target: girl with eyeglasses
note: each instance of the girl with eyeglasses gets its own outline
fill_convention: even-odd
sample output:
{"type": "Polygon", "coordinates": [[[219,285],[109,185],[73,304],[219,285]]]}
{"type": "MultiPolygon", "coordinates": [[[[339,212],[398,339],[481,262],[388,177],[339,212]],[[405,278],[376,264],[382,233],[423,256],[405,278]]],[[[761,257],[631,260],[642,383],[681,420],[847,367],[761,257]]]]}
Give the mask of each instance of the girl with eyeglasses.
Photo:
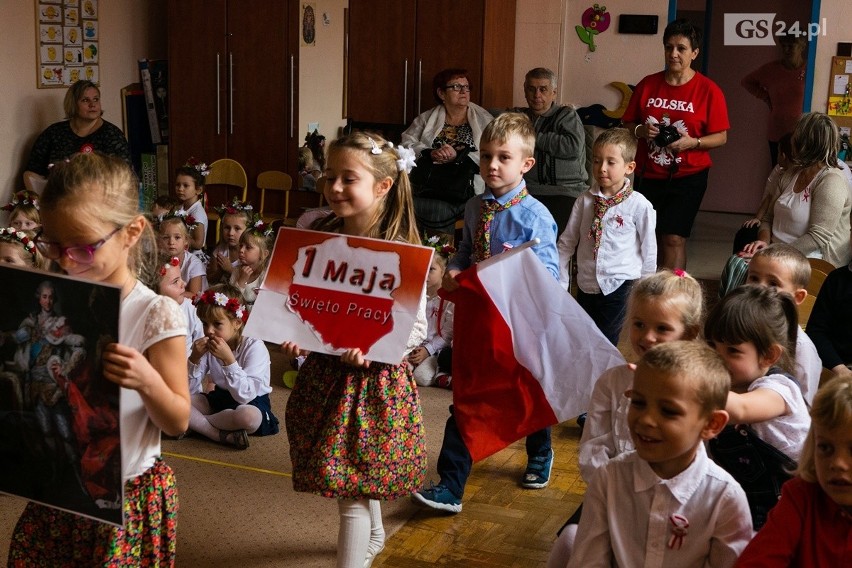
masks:
{"type": "Polygon", "coordinates": [[[9,556],[10,565],[38,564],[60,566],[86,565],[138,566],[146,564],[172,567],[175,561],[177,497],[173,471],[161,460],[160,431],[176,437],[188,429],[190,409],[185,344],[186,320],[176,303],[153,292],[137,279],[156,269],[156,238],[146,218],[138,211],[138,181],[128,165],[119,159],[94,153],[80,154],[53,168],[42,198],[43,229],[37,240],[38,249],[68,274],[91,281],[112,284],[121,288],[119,342],[105,345],[102,360],[103,377],[120,386],[120,421],[122,462],[124,527],[116,527],[30,502],[19,519],[12,537],[9,556]]]}

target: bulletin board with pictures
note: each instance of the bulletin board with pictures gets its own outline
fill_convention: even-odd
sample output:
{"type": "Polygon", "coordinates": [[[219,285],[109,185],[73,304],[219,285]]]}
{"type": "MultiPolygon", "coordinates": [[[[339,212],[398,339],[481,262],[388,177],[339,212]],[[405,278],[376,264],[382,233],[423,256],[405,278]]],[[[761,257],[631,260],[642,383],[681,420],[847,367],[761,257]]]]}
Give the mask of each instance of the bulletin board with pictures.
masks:
{"type": "Polygon", "coordinates": [[[852,57],[834,56],[832,60],[827,106],[827,113],[837,124],[842,134],[849,136],[852,129],[852,57]]]}
{"type": "Polygon", "coordinates": [[[64,88],[81,79],[87,79],[99,85],[99,63],[100,53],[98,11],[99,0],[35,0],[37,40],[37,88],[64,88]]]}

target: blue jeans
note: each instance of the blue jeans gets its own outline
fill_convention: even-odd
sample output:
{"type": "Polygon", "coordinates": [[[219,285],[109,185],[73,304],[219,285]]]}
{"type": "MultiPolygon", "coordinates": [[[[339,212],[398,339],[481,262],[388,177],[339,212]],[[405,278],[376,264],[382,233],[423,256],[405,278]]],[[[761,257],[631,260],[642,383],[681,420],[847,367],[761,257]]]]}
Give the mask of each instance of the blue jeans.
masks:
{"type": "Polygon", "coordinates": [[[595,294],[588,294],[579,290],[577,300],[580,305],[589,315],[600,330],[612,344],[617,347],[620,333],[622,329],[626,310],[626,303],[633,281],[629,280],[624,282],[619,288],[607,295],[601,293],[595,294]]]}
{"type": "MultiPolygon", "coordinates": [[[[441,450],[438,458],[437,469],[440,479],[440,483],[444,485],[461,500],[465,485],[470,473],[472,465],[472,459],[459,431],[454,415],[454,405],[449,405],[450,415],[447,421],[441,450]]],[[[551,450],[551,428],[548,427],[529,435],[526,439],[526,449],[528,458],[548,455],[551,450]]]]}

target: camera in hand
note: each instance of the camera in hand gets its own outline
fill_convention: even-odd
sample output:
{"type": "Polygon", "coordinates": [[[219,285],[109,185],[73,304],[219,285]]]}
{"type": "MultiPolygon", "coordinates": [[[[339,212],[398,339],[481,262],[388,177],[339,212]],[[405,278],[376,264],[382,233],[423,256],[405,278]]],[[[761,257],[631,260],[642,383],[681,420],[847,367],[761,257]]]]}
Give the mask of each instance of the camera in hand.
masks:
{"type": "Polygon", "coordinates": [[[664,147],[680,139],[681,135],[675,126],[671,125],[660,126],[659,132],[653,139],[656,145],[660,147],[664,147]]]}

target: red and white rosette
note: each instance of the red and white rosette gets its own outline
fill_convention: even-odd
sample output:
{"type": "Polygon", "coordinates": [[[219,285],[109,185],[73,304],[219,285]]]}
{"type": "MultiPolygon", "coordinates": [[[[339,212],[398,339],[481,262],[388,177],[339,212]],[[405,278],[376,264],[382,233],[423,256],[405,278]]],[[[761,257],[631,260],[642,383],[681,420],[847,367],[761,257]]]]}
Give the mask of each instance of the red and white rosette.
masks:
{"type": "Polygon", "coordinates": [[[684,538],[688,533],[689,522],[687,518],[678,514],[672,514],[669,519],[672,526],[671,530],[672,534],[668,542],[668,548],[675,550],[680,549],[683,543],[684,538]]]}

